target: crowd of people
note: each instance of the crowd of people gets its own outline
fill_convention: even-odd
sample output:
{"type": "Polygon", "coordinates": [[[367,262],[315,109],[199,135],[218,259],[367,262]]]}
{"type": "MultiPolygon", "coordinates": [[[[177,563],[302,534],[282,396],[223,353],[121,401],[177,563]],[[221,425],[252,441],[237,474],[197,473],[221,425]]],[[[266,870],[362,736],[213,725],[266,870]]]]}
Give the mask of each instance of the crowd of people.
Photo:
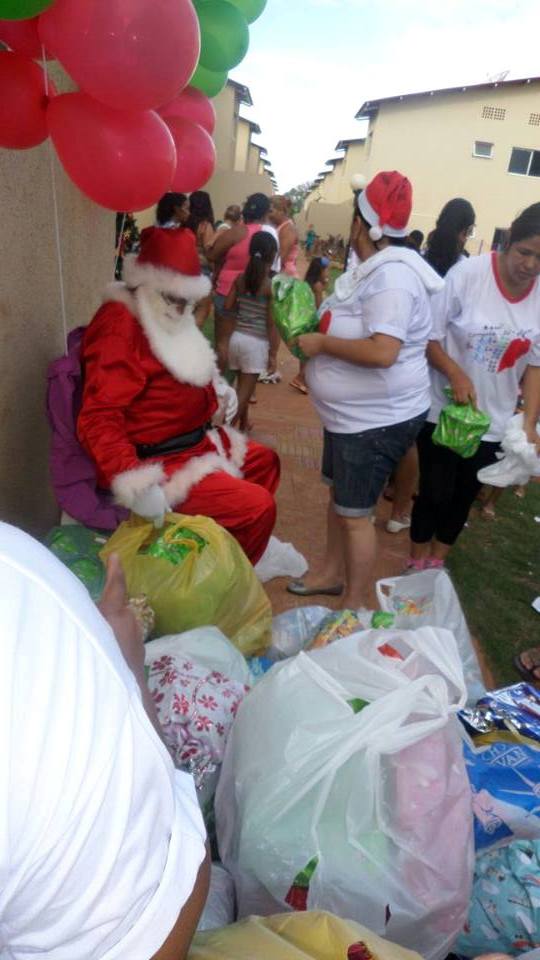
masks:
{"type": "MultiPolygon", "coordinates": [[[[414,194],[406,176],[383,171],[355,196],[348,265],[329,291],[329,259],[312,256],[306,274],[321,320],[320,330],[297,337],[305,360],[293,384],[312,400],[323,428],[322,479],[329,489],[324,562],[287,587],[296,596],[337,595],[344,610],[364,606],[376,555],[375,507],[390,482],[394,488],[393,530],[411,529],[410,571],[442,568],[481,488],[477,471],[495,461],[505,431],[521,396],[526,439],[540,450],[540,202],[524,210],[511,224],[504,249],[470,258],[464,251],[476,218],[470,201],[455,198],[445,206],[427,239],[409,228],[414,194]],[[471,404],[488,414],[491,423],[475,455],[467,459],[433,442],[435,426],[448,395],[458,404],[471,404]]],[[[1,680],[4,734],[12,723],[19,734],[4,744],[3,756],[9,788],[3,800],[3,836],[0,953],[20,960],[38,953],[53,960],[69,957],[181,960],[186,956],[208,889],[209,855],[192,780],[172,767],[145,681],[142,633],[129,605],[119,559],[111,557],[99,613],[83,589],[48,552],[18,530],[0,524],[0,556],[6,648],[1,680]],[[35,636],[40,635],[40,671],[34,669],[35,636]]],[[[254,565],[263,557],[275,524],[280,465],[277,453],[249,438],[249,407],[259,375],[276,371],[279,342],[272,316],[272,276],[280,271],[298,279],[299,238],[287,197],[253,194],[242,206],[230,205],[217,225],[209,195],[201,190],[189,196],[168,193],[156,207],[156,225],[141,231],[139,252],[123,259],[123,280],[112,285],[85,332],[82,347],[83,392],[77,436],[96,466],[99,487],[113,492],[118,502],[160,528],[169,509],[213,518],[236,538],[254,565]],[[215,351],[201,329],[214,312],[215,351]]],[[[540,656],[531,651],[520,660],[525,677],[540,684],[540,656]]],[[[305,251],[314,253],[309,232],[305,251]]]]}

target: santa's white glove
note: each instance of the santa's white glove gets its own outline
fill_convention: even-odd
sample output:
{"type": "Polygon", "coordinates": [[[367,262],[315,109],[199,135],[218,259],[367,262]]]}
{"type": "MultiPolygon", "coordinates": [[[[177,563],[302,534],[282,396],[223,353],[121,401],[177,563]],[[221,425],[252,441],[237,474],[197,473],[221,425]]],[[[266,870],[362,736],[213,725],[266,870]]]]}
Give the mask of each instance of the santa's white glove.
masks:
{"type": "Polygon", "coordinates": [[[158,484],[154,484],[138,495],[134,499],[132,506],[132,511],[139,516],[152,522],[156,528],[161,528],[164,523],[164,517],[166,513],[170,511],[170,506],[166,498],[163,488],[158,484]]]}
{"type": "Polygon", "coordinates": [[[228,384],[222,376],[214,380],[214,386],[219,402],[219,410],[217,417],[221,417],[226,424],[230,424],[234,419],[238,411],[238,397],[234,388],[228,384]]]}

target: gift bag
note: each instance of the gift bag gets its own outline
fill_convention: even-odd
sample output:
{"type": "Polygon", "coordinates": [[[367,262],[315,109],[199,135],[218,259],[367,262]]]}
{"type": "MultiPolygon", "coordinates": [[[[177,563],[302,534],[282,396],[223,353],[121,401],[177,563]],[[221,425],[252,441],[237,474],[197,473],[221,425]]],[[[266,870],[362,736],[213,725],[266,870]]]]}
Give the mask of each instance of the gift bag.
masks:
{"type": "Polygon", "coordinates": [[[254,917],[221,930],[196,934],[187,960],[347,960],[348,956],[353,960],[357,957],[376,960],[422,960],[418,955],[377,936],[369,930],[352,921],[340,919],[324,912],[314,912],[306,914],[280,915],[265,918],[254,917]]]}
{"type": "Polygon", "coordinates": [[[464,746],[466,766],[473,793],[474,837],[477,851],[483,852],[495,847],[505,845],[515,839],[540,839],[540,748],[524,743],[501,740],[486,746],[477,746],[470,742],[464,746]]]}
{"type": "Polygon", "coordinates": [[[306,359],[299,348],[291,345],[291,341],[300,335],[316,331],[319,324],[314,294],[309,284],[281,273],[272,280],[272,312],[275,325],[284,342],[294,356],[301,360],[306,359]]]}
{"type": "Polygon", "coordinates": [[[450,398],[450,402],[441,410],[438,422],[432,436],[433,443],[446,447],[464,458],[471,458],[476,454],[483,436],[489,429],[491,421],[489,416],[469,403],[465,404],[457,404],[452,401],[452,393],[449,388],[445,388],[446,395],[450,398]]]}
{"type": "Polygon", "coordinates": [[[443,570],[428,570],[405,576],[380,580],[376,586],[377,599],[382,611],[395,614],[395,626],[404,629],[416,629],[422,626],[443,627],[451,631],[454,635],[462,662],[468,695],[468,702],[474,704],[486,693],[478,659],[458,597],[449,575],[443,570]]]}
{"type": "Polygon", "coordinates": [[[269,600],[252,567],[237,541],[211,519],[170,513],[166,517],[164,529],[155,530],[153,524],[135,516],[122,523],[100,554],[104,558],[114,552],[120,555],[126,577],[129,597],[145,594],[156,615],[154,635],[176,634],[204,625],[216,625],[244,655],[263,654],[270,642],[271,612],[269,600]]]}
{"type": "Polygon", "coordinates": [[[322,909],[369,925],[377,933],[436,960],[446,956],[466,917],[473,865],[472,816],[459,724],[454,715],[465,700],[463,673],[453,636],[447,631],[424,628],[415,632],[368,631],[338,640],[330,646],[277,664],[242,703],[229,739],[216,798],[218,841],[222,861],[235,878],[240,916],[295,909],[322,909]],[[390,647],[399,656],[387,656],[390,647]]]}
{"type": "Polygon", "coordinates": [[[521,841],[512,842],[509,846],[488,852],[477,858],[472,896],[468,920],[464,931],[457,941],[456,952],[464,957],[474,957],[490,953],[500,953],[517,956],[540,945],[540,841],[521,841]]]}

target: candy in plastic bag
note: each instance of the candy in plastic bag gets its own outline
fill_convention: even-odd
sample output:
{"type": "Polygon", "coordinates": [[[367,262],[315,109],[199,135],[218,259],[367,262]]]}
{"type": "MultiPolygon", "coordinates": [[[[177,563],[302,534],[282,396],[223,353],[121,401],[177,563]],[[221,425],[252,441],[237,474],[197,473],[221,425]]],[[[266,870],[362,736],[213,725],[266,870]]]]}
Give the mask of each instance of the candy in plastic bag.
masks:
{"type": "Polygon", "coordinates": [[[171,526],[166,528],[151,543],[143,547],[140,552],[145,555],[166,559],[175,565],[180,565],[192,551],[200,553],[206,545],[206,541],[196,533],[184,527],[171,526]]]}
{"type": "Polygon", "coordinates": [[[540,691],[526,683],[519,683],[509,687],[494,691],[479,700],[475,708],[462,711],[460,717],[468,732],[476,744],[485,744],[506,738],[501,734],[507,734],[518,742],[524,739],[540,742],[540,691]]]}
{"type": "Polygon", "coordinates": [[[317,331],[319,323],[314,294],[308,283],[280,274],[273,279],[272,286],[272,312],[275,325],[281,337],[295,357],[301,360],[306,359],[299,348],[291,345],[291,341],[300,335],[317,331]]]}
{"type": "MultiPolygon", "coordinates": [[[[452,401],[441,410],[438,422],[432,437],[433,442],[438,445],[446,447],[464,458],[471,458],[476,454],[482,438],[489,429],[491,422],[489,416],[482,411],[475,408],[471,403],[465,404],[457,404],[452,401]]],[[[451,392],[445,387],[445,391],[451,400],[451,392]]]]}
{"type": "Polygon", "coordinates": [[[333,612],[326,616],[319,625],[315,636],[309,645],[309,649],[316,649],[324,647],[342,637],[347,636],[356,631],[362,629],[362,626],[359,618],[355,611],[347,609],[341,611],[333,612]]]}
{"type": "Polygon", "coordinates": [[[87,528],[80,525],[73,524],[53,528],[46,537],[45,544],[58,559],[72,571],[88,590],[92,598],[97,601],[101,595],[105,580],[105,569],[99,555],[107,541],[107,536],[98,531],[87,528]]]}

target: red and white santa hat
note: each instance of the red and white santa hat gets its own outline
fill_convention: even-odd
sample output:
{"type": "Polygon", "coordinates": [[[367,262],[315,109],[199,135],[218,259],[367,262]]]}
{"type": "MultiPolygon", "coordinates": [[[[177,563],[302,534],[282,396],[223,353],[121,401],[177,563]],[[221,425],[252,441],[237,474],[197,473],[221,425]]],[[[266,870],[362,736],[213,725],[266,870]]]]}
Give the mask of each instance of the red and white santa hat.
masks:
{"type": "Polygon", "coordinates": [[[129,288],[145,286],[157,291],[192,302],[200,301],[211,292],[211,279],[202,274],[200,262],[194,233],[189,228],[168,229],[150,227],[141,231],[140,252],[136,257],[126,257],[123,272],[124,280],[129,288]]]}
{"type": "Polygon", "coordinates": [[[362,216],[370,225],[369,236],[375,242],[381,240],[383,236],[394,237],[404,237],[408,235],[408,223],[412,208],[412,187],[410,181],[397,171],[379,172],[358,197],[358,208],[362,216]]]}

